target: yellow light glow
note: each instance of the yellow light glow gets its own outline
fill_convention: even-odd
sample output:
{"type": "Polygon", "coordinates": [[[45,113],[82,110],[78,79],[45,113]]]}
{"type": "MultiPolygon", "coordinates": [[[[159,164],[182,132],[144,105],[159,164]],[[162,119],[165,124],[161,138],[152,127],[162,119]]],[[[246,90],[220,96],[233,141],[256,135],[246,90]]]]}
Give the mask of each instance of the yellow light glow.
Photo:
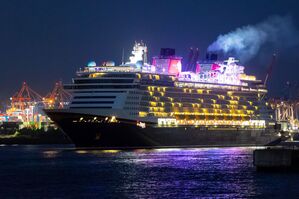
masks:
{"type": "Polygon", "coordinates": [[[197,93],[199,94],[203,94],[203,90],[199,89],[197,89],[197,93]]]}
{"type": "Polygon", "coordinates": [[[238,101],[234,100],[229,100],[230,104],[235,105],[239,104],[238,103],[238,101]]]}
{"type": "Polygon", "coordinates": [[[173,98],[169,97],[167,98],[172,102],[173,102],[173,98]]]}
{"type": "Polygon", "coordinates": [[[157,106],[157,103],[152,101],[150,103],[151,106],[157,106]]]}
{"type": "Polygon", "coordinates": [[[234,94],[233,93],[232,91],[228,91],[227,94],[228,95],[230,96],[234,94]]]}
{"type": "Polygon", "coordinates": [[[146,117],[147,115],[147,113],[145,112],[139,112],[139,117],[146,117]]]}

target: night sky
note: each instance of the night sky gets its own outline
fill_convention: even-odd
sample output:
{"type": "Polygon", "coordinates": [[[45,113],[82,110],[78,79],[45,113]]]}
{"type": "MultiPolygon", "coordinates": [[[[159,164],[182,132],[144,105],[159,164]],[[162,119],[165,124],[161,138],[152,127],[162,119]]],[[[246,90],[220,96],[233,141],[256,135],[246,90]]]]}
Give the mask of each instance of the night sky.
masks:
{"type": "MultiPolygon", "coordinates": [[[[0,91],[0,100],[6,100],[19,89],[24,80],[36,91],[42,95],[46,95],[52,88],[55,81],[61,80],[65,83],[70,82],[77,69],[85,65],[88,61],[93,60],[99,63],[106,60],[113,60],[117,63],[121,62],[122,49],[125,48],[125,57],[128,58],[133,44],[135,40],[142,40],[148,45],[150,56],[158,55],[161,47],[167,47],[176,48],[177,54],[186,58],[190,47],[199,47],[202,59],[207,48],[216,39],[219,34],[224,34],[245,25],[258,23],[273,15],[291,16],[295,24],[299,29],[299,3],[295,0],[256,0],[246,1],[224,0],[175,0],[134,0],[118,1],[110,0],[104,1],[83,0],[79,1],[73,0],[35,0],[18,1],[12,0],[0,0],[0,22],[1,26],[0,37],[0,64],[1,68],[0,91]]],[[[255,74],[262,79],[270,60],[273,52],[278,52],[277,61],[273,70],[273,74],[269,82],[270,95],[284,95],[287,80],[293,85],[299,82],[299,49],[298,45],[288,50],[272,49],[268,46],[263,46],[258,55],[247,63],[246,72],[255,74]]]]}

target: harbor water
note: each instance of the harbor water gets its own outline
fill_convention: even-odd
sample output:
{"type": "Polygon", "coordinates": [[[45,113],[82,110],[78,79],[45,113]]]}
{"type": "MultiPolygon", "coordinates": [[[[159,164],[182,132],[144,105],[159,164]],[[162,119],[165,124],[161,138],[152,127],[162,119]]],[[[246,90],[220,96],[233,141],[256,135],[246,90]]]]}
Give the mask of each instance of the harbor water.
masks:
{"type": "Polygon", "coordinates": [[[8,146],[0,146],[0,198],[298,198],[299,192],[297,186],[299,182],[299,173],[269,173],[257,172],[252,163],[253,148],[248,147],[224,148],[176,149],[134,150],[127,151],[107,150],[76,150],[70,145],[62,145],[24,146],[20,145],[8,146]]]}

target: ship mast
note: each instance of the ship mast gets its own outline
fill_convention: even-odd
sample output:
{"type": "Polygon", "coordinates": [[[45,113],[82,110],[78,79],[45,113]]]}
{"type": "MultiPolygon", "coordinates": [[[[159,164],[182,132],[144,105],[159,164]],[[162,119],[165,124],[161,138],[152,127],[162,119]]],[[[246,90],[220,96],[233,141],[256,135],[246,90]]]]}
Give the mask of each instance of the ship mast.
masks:
{"type": "Polygon", "coordinates": [[[122,50],[122,62],[121,62],[123,66],[125,64],[124,59],[124,47],[122,50]]]}

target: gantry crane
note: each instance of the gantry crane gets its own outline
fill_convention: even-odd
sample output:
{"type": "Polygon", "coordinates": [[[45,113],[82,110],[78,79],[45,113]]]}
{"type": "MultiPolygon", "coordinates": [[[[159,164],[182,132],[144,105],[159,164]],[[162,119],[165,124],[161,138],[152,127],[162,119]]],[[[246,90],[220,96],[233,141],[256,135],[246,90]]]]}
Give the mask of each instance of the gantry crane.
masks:
{"type": "Polygon", "coordinates": [[[44,103],[46,108],[63,108],[71,99],[71,94],[65,90],[64,91],[63,85],[61,81],[57,82],[56,82],[54,87],[52,91],[44,98],[44,103]]]}

